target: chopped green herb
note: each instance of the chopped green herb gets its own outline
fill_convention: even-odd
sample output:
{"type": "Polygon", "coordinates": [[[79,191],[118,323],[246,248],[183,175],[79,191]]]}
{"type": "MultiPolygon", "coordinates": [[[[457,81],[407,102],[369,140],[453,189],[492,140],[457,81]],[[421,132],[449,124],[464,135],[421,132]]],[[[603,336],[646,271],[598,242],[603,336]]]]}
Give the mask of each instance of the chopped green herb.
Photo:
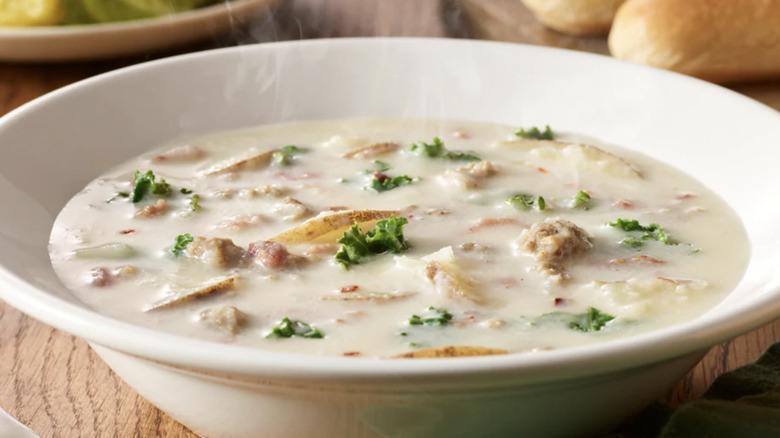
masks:
{"type": "Polygon", "coordinates": [[[589,307],[585,312],[578,314],[557,311],[543,314],[533,318],[528,319],[527,323],[529,326],[536,327],[546,323],[562,324],[567,326],[569,329],[586,332],[600,331],[609,322],[616,318],[593,307],[589,307]]]}
{"type": "Polygon", "coordinates": [[[186,248],[194,239],[189,233],[184,234],[176,236],[175,244],[172,246],[171,251],[174,255],[180,255],[186,248]]]}
{"type": "Polygon", "coordinates": [[[574,197],[571,204],[571,209],[577,209],[588,210],[592,207],[591,202],[591,196],[587,193],[580,189],[574,197]]]}
{"type": "Polygon", "coordinates": [[[185,194],[192,194],[193,192],[192,190],[185,188],[181,188],[180,191],[180,193],[185,194]]]}
{"type": "Polygon", "coordinates": [[[588,307],[587,311],[581,314],[576,315],[577,319],[569,324],[568,327],[575,330],[586,332],[599,331],[609,322],[616,318],[593,307],[588,307]]]}
{"type": "Polygon", "coordinates": [[[372,181],[370,187],[378,192],[382,192],[394,189],[403,185],[407,185],[412,183],[413,179],[406,175],[402,175],[393,177],[390,177],[380,172],[376,172],[372,181]]]}
{"type": "Polygon", "coordinates": [[[554,134],[549,125],[546,125],[544,132],[540,130],[535,126],[528,129],[521,128],[514,134],[517,136],[523,138],[529,139],[554,140],[554,134]]]}
{"type": "Polygon", "coordinates": [[[272,154],[272,164],[275,165],[287,166],[292,164],[294,156],[306,153],[308,152],[308,149],[292,145],[288,145],[281,148],[277,151],[272,154]]]}
{"type": "Polygon", "coordinates": [[[384,172],[388,170],[391,169],[391,165],[389,163],[379,160],[374,160],[373,163],[375,165],[375,169],[364,169],[364,173],[369,174],[367,173],[384,172]]]}
{"type": "Polygon", "coordinates": [[[295,321],[291,320],[287,317],[284,317],[278,326],[273,328],[266,338],[290,338],[294,336],[313,339],[320,339],[324,337],[324,334],[319,330],[302,321],[295,321]]]}
{"type": "Polygon", "coordinates": [[[638,249],[642,247],[647,240],[655,240],[667,245],[678,245],[678,243],[669,237],[659,224],[653,223],[646,226],[641,225],[637,220],[618,218],[616,221],[607,223],[607,225],[618,228],[626,232],[640,232],[643,234],[630,236],[620,241],[620,243],[630,247],[638,249]]]}
{"type": "Polygon", "coordinates": [[[171,191],[170,185],[161,177],[159,181],[155,181],[156,177],[151,169],[142,174],[139,170],[135,170],[134,185],[132,193],[132,202],[135,203],[143,199],[144,196],[148,194],[163,196],[168,195],[171,191]]]}
{"type": "Polygon", "coordinates": [[[106,201],[106,203],[110,203],[117,199],[118,198],[126,198],[130,197],[130,193],[124,192],[117,192],[113,197],[106,201]]]}
{"type": "Polygon", "coordinates": [[[410,150],[428,158],[439,158],[457,161],[481,161],[481,158],[471,153],[460,151],[450,151],[446,149],[443,141],[436,136],[430,144],[422,141],[410,144],[410,150]]]}
{"type": "Polygon", "coordinates": [[[453,315],[443,309],[435,308],[431,306],[427,309],[429,313],[423,317],[416,315],[412,315],[408,322],[409,325],[425,325],[442,326],[447,324],[453,317],[453,315]]]}
{"type": "Polygon", "coordinates": [[[200,196],[197,194],[193,194],[192,196],[189,204],[192,211],[196,211],[201,210],[202,207],[199,204],[200,196]]]}
{"type": "Polygon", "coordinates": [[[337,242],[341,244],[341,248],[335,256],[335,260],[346,268],[353,264],[358,264],[365,258],[371,255],[388,252],[399,253],[409,248],[408,244],[403,235],[403,226],[408,223],[407,218],[392,216],[376,223],[375,227],[364,234],[357,223],[349,228],[337,242]]]}
{"type": "Polygon", "coordinates": [[[507,200],[508,203],[517,209],[522,210],[528,210],[536,207],[539,211],[543,211],[546,207],[546,202],[542,196],[536,196],[525,194],[519,194],[507,200]]]}

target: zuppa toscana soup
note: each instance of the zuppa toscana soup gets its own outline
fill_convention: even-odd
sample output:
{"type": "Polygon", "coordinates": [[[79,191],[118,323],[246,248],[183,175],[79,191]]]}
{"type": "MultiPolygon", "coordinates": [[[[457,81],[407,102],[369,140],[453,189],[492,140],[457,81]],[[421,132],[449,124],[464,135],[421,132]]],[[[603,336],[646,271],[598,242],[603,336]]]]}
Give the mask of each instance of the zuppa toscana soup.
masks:
{"type": "Polygon", "coordinates": [[[427,120],[338,120],[269,126],[167,144],[104,173],[74,197],[58,216],[50,238],[50,256],[59,276],[88,306],[113,317],[187,336],[266,349],[332,356],[423,357],[536,352],[617,339],[688,321],[717,303],[739,281],[747,262],[747,238],[737,217],[720,198],[681,171],[633,152],[535,128],[519,129],[496,124],[427,120]]]}

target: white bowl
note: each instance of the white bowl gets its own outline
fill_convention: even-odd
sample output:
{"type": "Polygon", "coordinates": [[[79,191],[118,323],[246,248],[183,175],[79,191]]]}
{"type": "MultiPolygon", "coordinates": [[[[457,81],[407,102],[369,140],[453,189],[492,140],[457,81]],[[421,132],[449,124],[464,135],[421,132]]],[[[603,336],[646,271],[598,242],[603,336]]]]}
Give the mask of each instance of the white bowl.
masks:
{"type": "Polygon", "coordinates": [[[19,108],[0,121],[0,298],[43,322],[88,340],[103,359],[137,391],[202,436],[563,436],[578,436],[605,431],[660,396],[694,365],[709,347],[780,317],[780,277],[774,273],[780,262],[780,203],[774,202],[780,184],[779,159],[780,118],[774,111],[725,89],[685,77],[588,54],[519,45],[456,40],[396,39],[342,39],[257,45],[188,55],[122,69],[59,90],[19,108]],[[408,361],[302,356],[206,342],[142,328],[97,314],[79,302],[57,279],[48,261],[47,242],[53,219],[68,199],[101,171],[167,140],[274,122],[349,117],[432,117],[489,121],[521,126],[550,124],[558,130],[580,133],[634,149],[681,167],[720,194],[739,213],[751,240],[751,260],[745,277],[725,301],[697,319],[665,330],[593,346],[525,355],[408,361]]]}

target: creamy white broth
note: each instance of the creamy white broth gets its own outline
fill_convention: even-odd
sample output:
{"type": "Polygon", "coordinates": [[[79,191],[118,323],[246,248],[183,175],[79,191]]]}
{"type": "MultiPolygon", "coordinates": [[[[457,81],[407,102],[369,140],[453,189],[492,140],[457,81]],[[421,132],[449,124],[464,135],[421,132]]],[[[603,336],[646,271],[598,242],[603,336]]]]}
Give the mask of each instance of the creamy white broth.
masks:
{"type": "MultiPolygon", "coordinates": [[[[342,120],[270,126],[168,144],[106,172],[73,198],[57,218],[50,241],[51,260],[62,281],[88,305],[108,315],[174,333],[261,348],[314,354],[386,357],[428,347],[467,345],[531,352],[588,344],[637,334],[693,319],[721,300],[739,280],[747,263],[747,238],[737,217],[721,199],[680,171],[627,150],[597,144],[613,156],[591,148],[521,141],[510,126],[466,122],[395,120],[342,120]],[[392,210],[409,220],[403,231],[410,248],[399,254],[379,254],[346,269],[333,258],[334,249],[308,243],[284,245],[297,262],[275,270],[249,257],[224,268],[170,249],[179,234],[230,239],[244,251],[254,242],[265,241],[316,216],[339,209],[392,210]],[[524,248],[522,232],[544,219],[569,221],[585,232],[592,247],[565,258],[548,272],[524,248]],[[619,242],[631,234],[605,224],[619,218],[636,219],[641,225],[659,224],[677,244],[669,246],[651,237],[638,249],[619,242]],[[165,197],[149,195],[136,204],[116,193],[131,193],[134,171],[151,171],[171,185],[172,193],[165,197]],[[292,156],[290,165],[267,164],[214,173],[229,163],[292,144],[308,151],[292,156]],[[468,296],[443,292],[426,273],[433,261],[455,270],[474,287],[468,296]],[[427,158],[409,150],[412,142],[430,142],[438,136],[449,151],[469,151],[483,159],[479,162],[427,158]],[[598,331],[583,332],[569,327],[571,317],[548,315],[553,312],[581,315],[591,307],[615,317],[598,331]],[[324,334],[324,338],[266,338],[284,317],[309,324],[324,334]],[[233,286],[197,299],[149,310],[169,298],[173,291],[191,290],[232,277],[233,286]],[[243,321],[231,331],[202,317],[202,312],[220,305],[236,307],[243,321]],[[369,188],[374,171],[386,162],[388,177],[407,175],[414,181],[381,193],[369,188]],[[342,157],[368,145],[396,142],[398,149],[375,158],[342,157]],[[506,201],[520,193],[544,197],[546,209],[520,210],[506,201]],[[441,326],[408,324],[411,316],[432,317],[429,307],[446,310],[453,318],[441,326]],[[457,168],[489,162],[494,173],[483,177],[459,177],[457,168]],[[136,217],[138,212],[164,198],[168,209],[155,217],[136,217]],[[571,208],[572,199],[581,189],[591,195],[589,210],[571,208]],[[82,250],[121,243],[132,255],[117,251],[94,255],[82,250]],[[154,159],[172,150],[185,153],[185,161],[154,159]],[[192,194],[198,194],[200,210],[192,211],[192,194]]],[[[558,142],[577,141],[577,136],[557,134],[558,142]]]]}

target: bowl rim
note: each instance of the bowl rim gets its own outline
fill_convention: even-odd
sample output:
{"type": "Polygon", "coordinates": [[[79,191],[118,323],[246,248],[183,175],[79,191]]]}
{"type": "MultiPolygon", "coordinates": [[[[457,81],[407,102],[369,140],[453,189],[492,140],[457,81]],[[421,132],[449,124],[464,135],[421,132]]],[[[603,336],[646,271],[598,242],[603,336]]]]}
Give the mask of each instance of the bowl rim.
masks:
{"type": "MultiPolygon", "coordinates": [[[[339,382],[383,382],[391,384],[399,378],[409,382],[451,381],[466,375],[486,381],[498,381],[497,376],[536,383],[599,374],[661,362],[700,351],[765,324],[780,316],[780,300],[775,299],[780,290],[777,288],[730,313],[710,320],[701,319],[660,330],[598,344],[544,352],[540,354],[518,354],[448,359],[418,359],[411,361],[359,358],[328,357],[271,351],[242,346],[221,344],[163,332],[115,319],[58,298],[30,284],[0,264],[0,299],[45,323],[91,342],[138,357],[186,368],[296,381],[339,382]]],[[[627,71],[649,71],[668,80],[685,81],[692,86],[708,88],[710,93],[719,93],[765,112],[780,121],[780,114],[769,107],[733,91],[693,78],[603,56],[562,49],[498,42],[433,38],[392,37],[388,38],[345,38],[279,42],[219,49],[181,55],[129,66],[92,77],[61,88],[27,103],[0,118],[0,127],[32,114],[41,106],[87,87],[140,71],[163,69],[179,64],[247,52],[280,50],[291,47],[297,50],[324,45],[356,46],[371,45],[454,45],[475,48],[493,45],[511,46],[519,50],[563,53],[570,57],[611,64],[627,71]]]]}

